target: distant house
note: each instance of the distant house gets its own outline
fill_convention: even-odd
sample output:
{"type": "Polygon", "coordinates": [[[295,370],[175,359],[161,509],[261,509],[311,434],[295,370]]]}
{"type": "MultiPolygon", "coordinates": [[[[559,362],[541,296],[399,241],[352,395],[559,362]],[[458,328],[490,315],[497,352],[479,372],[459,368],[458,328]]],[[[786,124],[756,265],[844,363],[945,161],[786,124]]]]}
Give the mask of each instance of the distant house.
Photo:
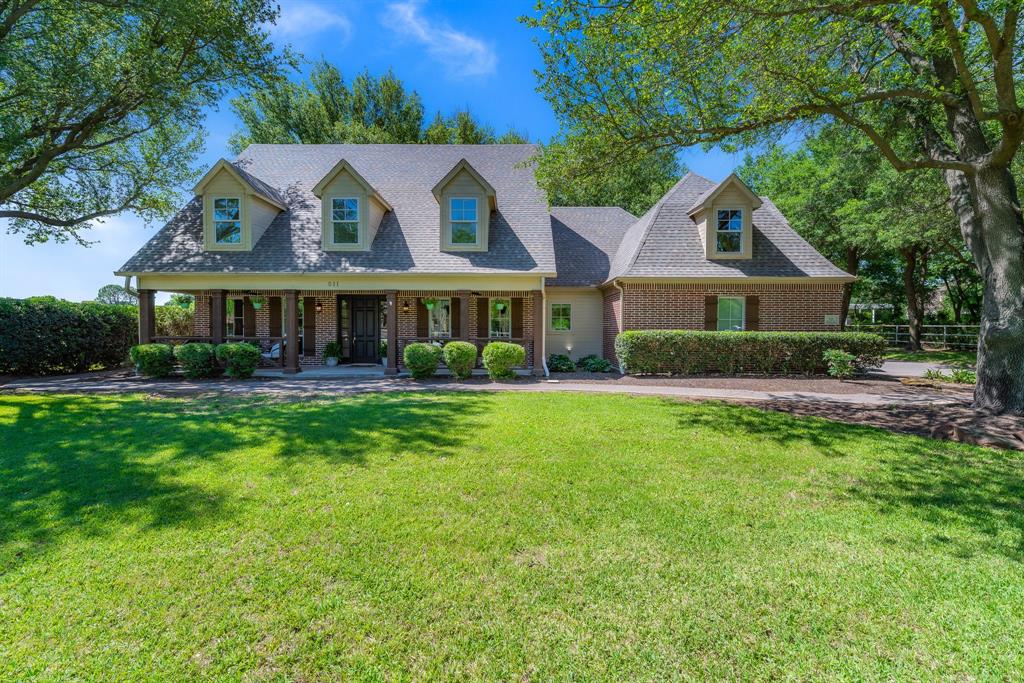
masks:
{"type": "Polygon", "coordinates": [[[539,373],[548,353],[613,357],[613,337],[622,330],[663,328],[725,330],[838,330],[843,285],[853,280],[801,239],[767,198],[755,196],[735,175],[718,184],[690,172],[640,219],[616,207],[549,207],[528,163],[536,148],[529,145],[251,145],[234,161],[220,160],[195,187],[195,197],[116,273],[138,278],[141,312],[140,339],[154,338],[152,306],[154,291],[188,292],[197,298],[194,337],[214,341],[245,338],[269,351],[280,347],[286,372],[322,363],[326,344],[340,343],[343,363],[381,363],[392,373],[400,368],[402,347],[414,341],[466,340],[480,346],[498,338],[525,346],[528,366],[539,373]]]}

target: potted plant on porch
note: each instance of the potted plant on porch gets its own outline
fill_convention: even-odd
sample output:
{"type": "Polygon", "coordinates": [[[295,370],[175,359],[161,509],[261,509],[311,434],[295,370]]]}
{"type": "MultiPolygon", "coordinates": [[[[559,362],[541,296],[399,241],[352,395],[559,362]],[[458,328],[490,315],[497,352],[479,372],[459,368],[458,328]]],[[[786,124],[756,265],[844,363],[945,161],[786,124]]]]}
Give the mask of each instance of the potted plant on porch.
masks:
{"type": "Polygon", "coordinates": [[[337,366],[341,352],[341,347],[339,343],[335,341],[332,341],[327,344],[324,351],[325,361],[326,365],[330,367],[337,366]]]}

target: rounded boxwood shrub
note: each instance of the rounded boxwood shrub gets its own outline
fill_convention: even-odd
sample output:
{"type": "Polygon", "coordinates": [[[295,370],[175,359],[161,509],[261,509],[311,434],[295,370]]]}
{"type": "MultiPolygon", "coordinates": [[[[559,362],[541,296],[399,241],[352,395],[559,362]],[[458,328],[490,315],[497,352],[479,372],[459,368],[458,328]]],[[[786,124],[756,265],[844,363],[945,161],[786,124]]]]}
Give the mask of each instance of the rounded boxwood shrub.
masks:
{"type": "Polygon", "coordinates": [[[446,344],[443,348],[443,355],[445,363],[452,374],[459,379],[465,379],[470,377],[472,370],[476,363],[477,355],[477,350],[475,346],[469,342],[459,341],[453,341],[446,344]]]}
{"type": "Polygon", "coordinates": [[[187,343],[174,348],[174,354],[182,368],[183,373],[186,378],[194,379],[218,376],[222,371],[217,364],[214,345],[207,343],[187,343]]]}
{"type": "Polygon", "coordinates": [[[842,332],[729,332],[674,330],[625,331],[616,337],[615,347],[621,371],[631,374],[699,374],[703,373],[824,374],[827,370],[824,352],[831,349],[844,351],[854,356],[854,366],[858,369],[880,366],[885,348],[885,341],[875,334],[842,332]]]}
{"type": "Polygon", "coordinates": [[[549,355],[547,363],[549,372],[575,372],[576,366],[569,356],[562,354],[553,354],[555,353],[549,355]]]}
{"type": "Polygon", "coordinates": [[[243,379],[251,377],[257,366],[261,357],[259,348],[253,344],[242,342],[231,342],[218,345],[215,352],[217,359],[225,364],[225,371],[228,376],[237,379],[243,379]]]}
{"type": "Polygon", "coordinates": [[[525,363],[526,357],[525,348],[517,344],[506,342],[491,342],[484,347],[483,354],[483,363],[491,379],[509,379],[515,377],[514,368],[521,366],[525,363]]]}
{"type": "Polygon", "coordinates": [[[577,364],[580,369],[587,372],[602,373],[606,373],[613,370],[613,365],[607,359],[591,354],[580,359],[577,364]]]}
{"type": "Polygon", "coordinates": [[[404,363],[414,378],[423,379],[433,377],[441,360],[442,351],[440,347],[428,343],[417,342],[405,346],[403,353],[404,363]]]}
{"type": "Polygon", "coordinates": [[[175,361],[173,348],[169,344],[153,343],[149,344],[141,344],[133,346],[130,351],[130,357],[139,373],[148,377],[166,377],[173,372],[175,361]]]}

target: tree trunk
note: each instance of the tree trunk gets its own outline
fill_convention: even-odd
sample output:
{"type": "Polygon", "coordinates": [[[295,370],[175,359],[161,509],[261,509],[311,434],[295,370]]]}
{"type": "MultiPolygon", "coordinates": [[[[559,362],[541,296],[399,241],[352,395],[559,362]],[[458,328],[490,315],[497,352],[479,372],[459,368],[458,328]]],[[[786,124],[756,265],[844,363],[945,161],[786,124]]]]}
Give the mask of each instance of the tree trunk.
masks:
{"type": "Polygon", "coordinates": [[[920,261],[920,251],[918,247],[909,247],[899,250],[904,260],[903,276],[904,288],[907,305],[907,316],[910,340],[907,348],[912,351],[922,350],[923,301],[918,281],[918,268],[920,261]]]}
{"type": "MultiPolygon", "coordinates": [[[[853,283],[848,283],[844,285],[841,306],[840,321],[841,329],[845,329],[846,321],[848,317],[852,295],[853,283]]],[[[846,272],[852,275],[856,276],[858,272],[860,263],[859,254],[859,250],[855,247],[848,247],[846,250],[846,272]]]]}
{"type": "Polygon", "coordinates": [[[1024,414],[1024,227],[1016,184],[1009,169],[988,168],[969,175],[948,170],[944,174],[966,243],[970,249],[984,284],[984,290],[980,320],[975,407],[998,413],[1024,414]]]}

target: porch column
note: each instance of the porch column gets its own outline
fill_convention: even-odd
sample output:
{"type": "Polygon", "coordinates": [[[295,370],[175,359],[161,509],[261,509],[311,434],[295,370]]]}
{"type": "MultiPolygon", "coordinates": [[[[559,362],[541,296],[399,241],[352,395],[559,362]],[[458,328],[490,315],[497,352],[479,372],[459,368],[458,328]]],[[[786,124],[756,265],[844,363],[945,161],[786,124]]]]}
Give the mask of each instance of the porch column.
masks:
{"type": "Polygon", "coordinates": [[[226,303],[224,295],[224,290],[211,290],[210,297],[211,315],[210,313],[211,338],[214,345],[220,344],[224,342],[226,303]]]}
{"type": "Polygon", "coordinates": [[[544,374],[543,365],[545,357],[544,341],[545,325],[546,327],[545,316],[544,299],[542,290],[533,290],[533,304],[533,373],[536,377],[544,374]]]}
{"type": "Polygon", "coordinates": [[[385,373],[387,375],[396,375],[398,372],[397,362],[398,354],[398,319],[397,290],[389,290],[386,295],[387,299],[386,328],[387,362],[385,373]]]}
{"type": "Polygon", "coordinates": [[[298,348],[299,331],[298,318],[298,290],[285,290],[286,306],[286,335],[287,339],[286,352],[286,359],[283,372],[287,374],[294,374],[300,372],[298,348]]]}
{"type": "Polygon", "coordinates": [[[139,344],[150,344],[155,336],[155,331],[154,290],[138,290],[139,314],[139,344]]]}
{"type": "Polygon", "coordinates": [[[458,332],[458,339],[465,341],[469,341],[470,334],[469,319],[469,310],[470,292],[466,291],[459,291],[458,295],[460,310],[460,328],[458,332]]]}

